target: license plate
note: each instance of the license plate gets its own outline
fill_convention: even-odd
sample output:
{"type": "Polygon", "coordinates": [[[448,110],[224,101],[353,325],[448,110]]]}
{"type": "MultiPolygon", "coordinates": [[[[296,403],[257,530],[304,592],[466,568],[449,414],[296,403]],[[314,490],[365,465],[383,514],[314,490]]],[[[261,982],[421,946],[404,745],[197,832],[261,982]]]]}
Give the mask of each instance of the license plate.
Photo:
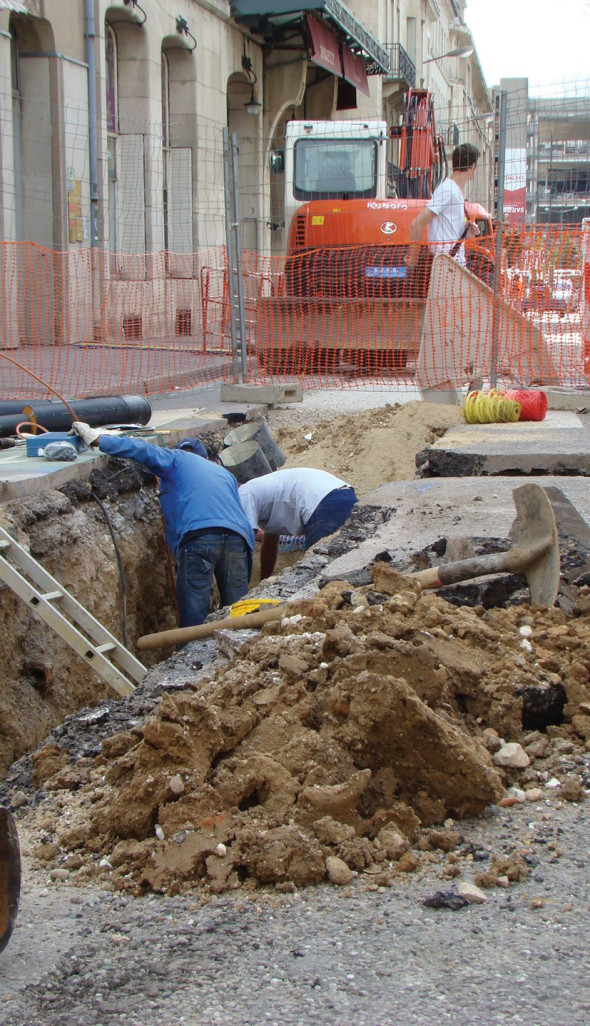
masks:
{"type": "Polygon", "coordinates": [[[390,266],[386,265],[378,266],[374,266],[370,265],[365,267],[365,277],[370,278],[395,279],[402,279],[406,277],[406,267],[402,266],[390,266]]]}

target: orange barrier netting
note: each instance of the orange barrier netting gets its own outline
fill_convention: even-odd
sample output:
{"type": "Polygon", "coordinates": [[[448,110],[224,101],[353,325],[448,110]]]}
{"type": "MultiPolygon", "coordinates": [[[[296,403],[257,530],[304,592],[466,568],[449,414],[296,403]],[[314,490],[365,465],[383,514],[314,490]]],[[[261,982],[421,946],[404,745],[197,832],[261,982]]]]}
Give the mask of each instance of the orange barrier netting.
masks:
{"type": "MultiPolygon", "coordinates": [[[[468,245],[468,273],[454,260],[424,246],[414,271],[406,268],[407,245],[303,247],[287,258],[243,253],[243,305],[247,351],[247,380],[260,383],[272,376],[299,376],[304,384],[382,382],[402,388],[456,387],[496,377],[500,387],[526,388],[540,385],[585,386],[590,372],[590,226],[580,227],[538,226],[505,229],[501,268],[495,288],[490,243],[468,245]]],[[[231,345],[231,297],[237,289],[228,271],[225,247],[212,247],[190,254],[111,255],[94,249],[59,254],[30,243],[0,243],[0,277],[3,302],[1,346],[24,366],[69,398],[122,392],[152,394],[235,378],[241,370],[231,345]]],[[[0,358],[0,397],[31,399],[50,395],[25,372],[0,358]]]]}

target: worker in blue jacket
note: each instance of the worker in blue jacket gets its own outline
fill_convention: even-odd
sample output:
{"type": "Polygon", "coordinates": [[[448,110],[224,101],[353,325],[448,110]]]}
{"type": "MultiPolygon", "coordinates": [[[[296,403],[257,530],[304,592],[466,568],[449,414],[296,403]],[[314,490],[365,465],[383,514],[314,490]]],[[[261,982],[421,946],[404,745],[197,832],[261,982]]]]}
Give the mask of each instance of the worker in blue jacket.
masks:
{"type": "Polygon", "coordinates": [[[89,447],[98,444],[100,451],[113,456],[133,458],[148,468],[160,481],[160,502],[165,524],[166,539],[176,561],[176,587],[181,627],[201,624],[208,616],[213,579],[217,582],[222,605],[230,605],[247,594],[251,571],[254,542],[253,531],[241,506],[235,477],[224,468],[208,460],[205,446],[198,439],[186,439],[174,449],[165,448],[138,438],[122,435],[116,431],[92,427],[82,422],[74,422],[72,429],[89,447]]]}

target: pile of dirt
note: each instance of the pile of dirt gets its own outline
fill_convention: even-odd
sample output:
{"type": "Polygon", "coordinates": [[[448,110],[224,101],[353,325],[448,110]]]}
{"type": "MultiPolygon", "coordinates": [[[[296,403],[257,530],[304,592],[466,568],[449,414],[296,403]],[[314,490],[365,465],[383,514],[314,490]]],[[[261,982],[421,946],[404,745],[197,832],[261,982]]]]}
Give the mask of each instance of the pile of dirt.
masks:
{"type": "Polygon", "coordinates": [[[558,773],[564,799],[584,798],[584,758],[574,755],[590,745],[590,592],[581,588],[578,607],[568,616],[557,608],[457,609],[383,563],[375,564],[371,585],[355,588],[345,582],[331,582],[313,600],[289,608],[290,615],[253,636],[232,636],[235,654],[209,678],[185,675],[145,722],[105,740],[99,757],[74,759],[56,743],[45,746],[33,756],[35,782],[45,799],[27,814],[27,825],[41,840],[34,850],[37,859],[73,882],[99,881],[130,893],[199,891],[205,893],[270,884],[287,891],[326,879],[345,884],[353,873],[367,873],[375,884],[388,884],[397,874],[412,871],[434,849],[450,852],[461,840],[449,818],[480,815],[489,803],[512,800],[510,785],[536,793],[558,773]],[[523,729],[523,707],[534,698],[539,703],[557,687],[565,698],[555,722],[540,731],[523,729]]]}
{"type": "Polygon", "coordinates": [[[378,408],[291,426],[276,414],[268,419],[276,440],[287,459],[286,466],[323,469],[350,482],[360,497],[385,482],[413,479],[416,475],[415,455],[464,419],[459,407],[414,401],[404,404],[387,405],[378,408]]]}

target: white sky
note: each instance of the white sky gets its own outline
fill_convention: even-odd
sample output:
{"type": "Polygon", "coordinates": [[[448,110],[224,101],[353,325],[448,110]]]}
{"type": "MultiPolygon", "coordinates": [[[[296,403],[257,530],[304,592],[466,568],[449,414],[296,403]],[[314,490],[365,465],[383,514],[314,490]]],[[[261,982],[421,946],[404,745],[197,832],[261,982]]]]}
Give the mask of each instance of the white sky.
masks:
{"type": "Polygon", "coordinates": [[[540,96],[558,95],[569,96],[590,95],[590,0],[561,0],[557,3],[546,0],[467,0],[464,18],[472,32],[477,51],[488,87],[499,84],[500,78],[524,77],[529,79],[529,94],[540,96]]]}

